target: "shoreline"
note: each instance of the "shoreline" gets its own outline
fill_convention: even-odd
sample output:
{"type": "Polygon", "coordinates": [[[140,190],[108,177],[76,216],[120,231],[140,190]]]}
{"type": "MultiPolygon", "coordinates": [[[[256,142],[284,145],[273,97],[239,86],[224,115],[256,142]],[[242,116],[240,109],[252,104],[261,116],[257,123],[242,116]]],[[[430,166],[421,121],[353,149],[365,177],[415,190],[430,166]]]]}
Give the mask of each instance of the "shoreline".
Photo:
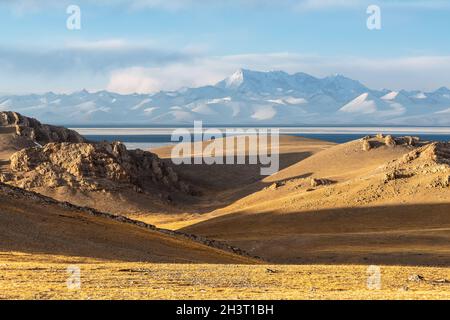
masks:
{"type": "MultiPolygon", "coordinates": [[[[450,135],[450,127],[393,127],[395,126],[387,127],[313,127],[281,127],[269,126],[263,128],[272,129],[279,129],[280,134],[366,134],[374,134],[378,133],[391,134],[425,134],[450,135]]],[[[83,135],[171,135],[173,131],[179,128],[174,126],[170,128],[156,128],[152,127],[144,128],[135,128],[131,127],[125,128],[116,128],[112,127],[104,128],[91,128],[69,127],[69,129],[74,130],[83,135]]],[[[247,129],[253,127],[233,127],[233,129],[245,131],[247,129]]],[[[193,132],[194,129],[190,127],[180,127],[193,132]]],[[[226,129],[226,127],[217,127],[217,129],[222,130],[226,129]]],[[[205,127],[206,129],[210,127],[205,127]]]]}

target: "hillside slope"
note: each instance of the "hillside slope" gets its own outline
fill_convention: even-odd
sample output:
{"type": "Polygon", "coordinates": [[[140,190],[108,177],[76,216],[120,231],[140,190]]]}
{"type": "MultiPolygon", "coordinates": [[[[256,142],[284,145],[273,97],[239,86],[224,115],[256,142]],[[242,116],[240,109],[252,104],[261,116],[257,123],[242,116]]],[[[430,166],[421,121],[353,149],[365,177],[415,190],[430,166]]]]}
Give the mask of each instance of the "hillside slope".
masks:
{"type": "Polygon", "coordinates": [[[55,201],[27,191],[0,184],[0,252],[13,252],[81,257],[119,261],[140,261],[162,263],[255,263],[255,260],[213,247],[189,239],[185,236],[166,233],[147,225],[129,220],[123,217],[104,214],[91,209],[77,207],[55,201]]]}
{"type": "Polygon", "coordinates": [[[450,161],[449,145],[433,143],[415,147],[406,145],[399,141],[396,146],[384,146],[377,138],[372,138],[371,143],[380,145],[368,151],[361,150],[362,142],[357,141],[327,149],[269,178],[273,185],[212,213],[201,222],[181,230],[227,241],[272,261],[286,263],[362,263],[450,265],[450,249],[447,244],[450,239],[450,161]]]}
{"type": "Polygon", "coordinates": [[[195,192],[186,182],[181,180],[170,164],[163,163],[154,153],[140,150],[128,150],[121,142],[90,142],[74,131],[41,123],[35,119],[29,118],[15,112],[0,112],[0,181],[45,195],[61,201],[67,201],[77,205],[93,207],[99,210],[122,214],[177,211],[173,203],[190,203],[195,192]]]}

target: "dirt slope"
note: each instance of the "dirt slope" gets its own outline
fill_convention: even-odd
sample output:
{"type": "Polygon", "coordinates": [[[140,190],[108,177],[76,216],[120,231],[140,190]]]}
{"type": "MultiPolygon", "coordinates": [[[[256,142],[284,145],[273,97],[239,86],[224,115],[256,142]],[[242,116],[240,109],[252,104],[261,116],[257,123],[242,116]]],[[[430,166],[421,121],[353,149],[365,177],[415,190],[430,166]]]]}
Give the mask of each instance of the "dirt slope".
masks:
{"type": "MultiPolygon", "coordinates": [[[[143,220],[172,229],[194,223],[208,218],[211,211],[229,206],[239,200],[262,190],[271,184],[266,175],[262,176],[260,171],[261,165],[250,165],[246,158],[246,164],[236,164],[228,165],[215,164],[211,165],[203,164],[197,164],[193,165],[185,164],[174,166],[177,172],[181,178],[186,180],[201,190],[201,197],[197,197],[196,202],[184,207],[184,213],[165,215],[155,215],[151,216],[143,215],[138,218],[143,220]]],[[[292,136],[279,136],[279,159],[280,171],[289,167],[335,145],[331,142],[292,136]]],[[[161,158],[171,163],[170,157],[172,147],[169,146],[151,150],[161,158]]],[[[234,147],[234,154],[244,154],[249,155],[248,146],[241,148],[234,147]]],[[[225,155],[231,149],[225,142],[225,155]]],[[[202,142],[203,149],[211,142],[202,142]]],[[[199,155],[193,154],[192,163],[199,155]]]]}
{"type": "Polygon", "coordinates": [[[0,252],[12,252],[10,251],[38,254],[61,255],[79,257],[88,257],[108,260],[183,263],[248,263],[256,261],[227,251],[211,247],[199,242],[189,240],[186,237],[168,234],[139,225],[135,225],[120,218],[112,218],[107,215],[94,212],[90,210],[59,204],[52,200],[20,189],[0,184],[0,252]]]}

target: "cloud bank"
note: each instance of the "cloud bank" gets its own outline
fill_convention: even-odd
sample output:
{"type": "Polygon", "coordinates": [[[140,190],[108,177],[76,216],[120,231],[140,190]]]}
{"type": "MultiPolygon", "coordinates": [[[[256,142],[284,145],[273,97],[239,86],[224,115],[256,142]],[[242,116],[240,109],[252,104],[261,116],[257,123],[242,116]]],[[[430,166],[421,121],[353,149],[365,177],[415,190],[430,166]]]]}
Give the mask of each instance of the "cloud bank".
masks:
{"type": "Polygon", "coordinates": [[[107,86],[108,90],[124,93],[139,92],[153,92],[161,90],[174,90],[184,87],[195,87],[205,85],[214,84],[233,73],[237,68],[244,68],[263,71],[282,70],[290,73],[305,72],[322,78],[337,72],[360,81],[370,87],[382,89],[387,88],[395,90],[405,89],[432,90],[442,86],[450,86],[450,56],[429,56],[401,57],[386,59],[373,59],[353,57],[333,57],[309,56],[287,53],[271,53],[269,54],[254,54],[219,56],[197,58],[187,63],[175,63],[160,67],[138,67],[119,69],[112,72],[107,86]]]}
{"type": "Polygon", "coordinates": [[[64,91],[78,90],[82,88],[92,89],[105,89],[122,93],[144,93],[165,90],[176,90],[183,87],[195,87],[214,84],[232,73],[239,68],[245,68],[262,71],[281,70],[291,73],[304,72],[320,77],[324,77],[334,73],[339,73],[358,80],[371,87],[375,88],[432,90],[442,86],[450,86],[450,56],[418,56],[383,58],[365,58],[350,56],[331,56],[307,55],[286,52],[264,53],[213,56],[198,50],[165,50],[150,46],[139,45],[116,39],[99,41],[70,43],[63,47],[49,50],[27,49],[19,49],[0,47],[0,71],[3,76],[0,80],[1,91],[18,91],[13,88],[21,87],[24,92],[38,92],[55,90],[64,91]]]}

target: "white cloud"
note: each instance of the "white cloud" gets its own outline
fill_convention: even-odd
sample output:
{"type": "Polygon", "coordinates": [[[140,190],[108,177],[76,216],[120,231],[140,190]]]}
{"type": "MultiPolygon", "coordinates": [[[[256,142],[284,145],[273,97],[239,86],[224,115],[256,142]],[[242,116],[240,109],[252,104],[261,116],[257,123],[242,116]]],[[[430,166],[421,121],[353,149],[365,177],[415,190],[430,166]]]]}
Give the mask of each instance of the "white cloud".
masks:
{"type": "Polygon", "coordinates": [[[121,93],[138,93],[153,92],[164,85],[159,81],[153,77],[148,76],[147,72],[149,71],[144,68],[133,67],[135,68],[129,68],[112,72],[109,83],[107,89],[110,91],[121,93]]]}
{"type": "Polygon", "coordinates": [[[276,114],[276,110],[271,106],[265,106],[261,107],[258,107],[251,116],[251,118],[258,120],[268,120],[273,118],[276,114]]]}
{"type": "Polygon", "coordinates": [[[143,93],[156,92],[162,90],[177,90],[183,87],[196,87],[215,83],[221,80],[223,76],[233,69],[229,66],[213,66],[214,59],[210,61],[206,59],[196,63],[176,63],[161,67],[135,67],[116,70],[112,72],[107,86],[107,90],[122,93],[143,93]]]}
{"type": "Polygon", "coordinates": [[[22,92],[59,90],[63,91],[78,90],[84,87],[88,89],[106,88],[110,90],[124,93],[137,92],[153,92],[161,90],[176,90],[182,87],[193,87],[214,84],[233,73],[236,69],[243,68],[263,71],[282,70],[290,73],[305,72],[318,77],[324,77],[335,73],[339,73],[360,81],[371,88],[388,88],[392,90],[409,89],[428,91],[443,86],[450,86],[450,56],[419,56],[384,58],[367,58],[348,56],[323,56],[281,52],[277,53],[228,55],[222,56],[208,56],[200,47],[191,47],[181,50],[163,50],[151,45],[130,43],[120,39],[108,39],[92,42],[73,42],[61,48],[55,48],[44,51],[32,48],[18,49],[0,47],[0,71],[4,76],[0,83],[2,91],[16,92],[18,87],[22,92]]]}
{"type": "Polygon", "coordinates": [[[304,11],[308,11],[321,10],[333,8],[350,8],[354,7],[361,6],[367,3],[367,1],[361,0],[305,0],[303,1],[299,1],[295,8],[304,11]]]}
{"type": "Polygon", "coordinates": [[[120,39],[105,39],[107,40],[89,41],[77,41],[66,43],[66,47],[70,49],[95,50],[110,50],[125,49],[130,48],[130,44],[126,40],[120,39]]]}

